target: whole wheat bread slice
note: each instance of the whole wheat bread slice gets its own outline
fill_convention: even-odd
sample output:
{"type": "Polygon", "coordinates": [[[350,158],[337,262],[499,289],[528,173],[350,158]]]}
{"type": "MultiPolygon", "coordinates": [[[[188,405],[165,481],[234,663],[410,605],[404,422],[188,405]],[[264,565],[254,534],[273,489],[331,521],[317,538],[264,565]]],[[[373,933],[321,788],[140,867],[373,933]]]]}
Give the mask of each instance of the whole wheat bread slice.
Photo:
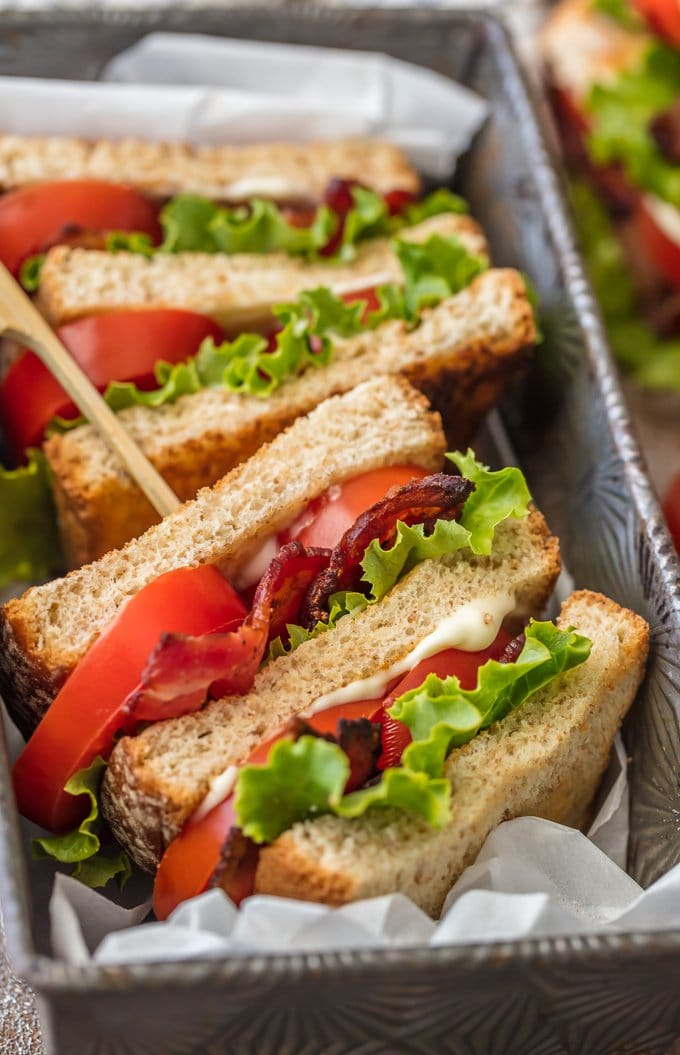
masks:
{"type": "Polygon", "coordinates": [[[491,830],[503,820],[532,814],[572,826],[582,826],[608,759],[615,733],[632,702],[643,676],[648,648],[648,627],[643,619],[599,594],[582,591],[571,596],[563,607],[559,625],[574,626],[594,642],[590,659],[535,695],[512,714],[449,756],[445,769],[452,785],[452,822],[437,833],[417,819],[392,811],[375,809],[363,819],[349,822],[332,816],[297,825],[262,851],[256,879],[256,892],[336,904],[401,891],[432,916],[439,916],[446,893],[456,878],[474,860],[491,830]]]}
{"type": "MultiPolygon", "coordinates": [[[[401,282],[404,273],[388,237],[364,241],[350,263],[309,262],[283,253],[233,255],[197,253],[157,254],[151,258],[130,252],[107,252],[57,246],[48,252],[42,271],[37,305],[53,326],[58,326],[77,317],[106,311],[148,308],[172,308],[190,310],[212,317],[230,332],[260,326],[270,319],[273,305],[295,300],[302,291],[324,286],[339,292],[358,290],[384,282],[401,282]]],[[[471,253],[486,254],[487,244],[478,224],[467,215],[442,214],[401,230],[399,237],[419,244],[434,235],[457,236],[471,253]]]]}
{"type": "Polygon", "coordinates": [[[339,622],[333,630],[300,646],[296,651],[272,662],[259,673],[249,695],[210,702],[197,714],[154,724],[135,738],[123,738],[113,751],[103,786],[102,806],[115,835],[143,868],[154,869],[164,849],[203,800],[213,779],[229,765],[242,761],[258,744],[290,717],[308,708],[318,696],[370,675],[402,658],[443,620],[474,599],[504,591],[514,594],[518,613],[539,612],[550,594],[559,571],[559,548],[538,511],[523,520],[509,520],[498,527],[491,557],[473,557],[468,551],[418,565],[377,604],[339,622]]]}
{"type": "Polygon", "coordinates": [[[441,467],[445,447],[440,418],[430,410],[427,401],[400,377],[375,379],[320,405],[209,490],[203,490],[196,499],[148,530],[142,538],[65,577],[31,589],[0,609],[0,690],[16,724],[29,734],[72,669],[98,635],[121,608],[125,600],[162,573],[177,567],[213,563],[231,575],[268,535],[291,523],[312,498],[345,479],[383,465],[416,464],[435,471],[441,467]]]}
{"type": "MultiPolygon", "coordinates": [[[[312,369],[284,383],[267,399],[238,395],[222,389],[207,389],[159,409],[135,407],[123,411],[119,418],[180,498],[191,498],[199,487],[212,484],[293,421],[325,399],[379,375],[402,374],[426,394],[445,419],[451,447],[466,446],[484,414],[525,364],[536,331],[522,276],[511,270],[490,270],[479,277],[470,287],[436,307],[424,311],[420,326],[411,332],[400,321],[389,322],[373,331],[336,343],[332,362],[322,369],[312,369]]],[[[49,438],[44,448],[51,471],[65,556],[72,566],[91,560],[144,531],[158,517],[111,451],[91,426],[82,426],[67,434],[49,438]]]]}
{"type": "Polygon", "coordinates": [[[0,188],[7,189],[54,180],[77,179],[98,179],[131,185],[155,197],[166,198],[182,192],[191,192],[219,200],[239,202],[257,196],[283,201],[318,201],[332,178],[354,179],[383,193],[399,188],[418,194],[420,187],[419,178],[399,148],[385,141],[361,139],[341,139],[329,142],[248,144],[195,147],[180,143],[156,143],[133,139],[91,141],[70,137],[29,137],[4,135],[0,137],[0,188]]]}

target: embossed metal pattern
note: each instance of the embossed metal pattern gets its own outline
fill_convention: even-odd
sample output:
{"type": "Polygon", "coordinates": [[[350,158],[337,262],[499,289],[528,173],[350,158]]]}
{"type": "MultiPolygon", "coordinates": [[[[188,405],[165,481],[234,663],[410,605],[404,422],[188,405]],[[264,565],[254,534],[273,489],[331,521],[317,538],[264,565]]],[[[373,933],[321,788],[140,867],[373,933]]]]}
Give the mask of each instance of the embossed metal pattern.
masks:
{"type": "MultiPolygon", "coordinates": [[[[644,473],[594,305],[577,256],[556,173],[541,136],[537,108],[525,86],[503,28],[486,18],[422,10],[343,10],[310,4],[222,3],[218,7],[3,13],[0,28],[0,73],[95,77],[106,59],[153,27],[268,39],[380,49],[442,71],[474,86],[494,102],[493,116],[459,174],[458,184],[491,234],[495,259],[524,266],[536,282],[545,308],[546,340],[530,380],[507,402],[506,419],[537,498],[562,541],[566,559],[578,583],[604,590],[647,615],[654,627],[654,652],[649,676],[625,732],[634,759],[631,872],[646,883],[680,858],[680,839],[675,822],[678,794],[678,656],[680,652],[680,585],[677,566],[644,473]]],[[[548,940],[489,946],[282,956],[133,968],[68,968],[35,950],[28,920],[46,907],[29,904],[6,767],[0,764],[0,892],[13,961],[38,991],[48,1048],[59,1055],[250,1055],[385,1055],[428,1052],[461,1055],[665,1055],[680,1030],[680,935],[676,933],[548,940]]]]}

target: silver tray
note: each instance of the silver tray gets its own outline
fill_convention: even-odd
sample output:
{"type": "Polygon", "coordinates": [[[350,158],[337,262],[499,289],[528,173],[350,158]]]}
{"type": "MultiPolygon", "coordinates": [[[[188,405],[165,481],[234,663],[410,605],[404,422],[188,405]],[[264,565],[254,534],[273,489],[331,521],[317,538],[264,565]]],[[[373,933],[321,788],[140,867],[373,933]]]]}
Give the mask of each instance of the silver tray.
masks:
{"type": "MultiPolygon", "coordinates": [[[[491,100],[494,113],[458,173],[456,185],[488,232],[496,262],[521,267],[531,275],[541,297],[546,338],[528,382],[504,412],[506,426],[525,467],[533,492],[562,543],[563,553],[577,585],[599,589],[642,613],[652,624],[653,649],[648,677],[624,730],[632,765],[630,874],[646,885],[680,859],[680,698],[680,574],[629,423],[596,308],[578,258],[555,164],[542,133],[541,107],[524,80],[506,31],[499,22],[479,14],[413,9],[344,9],[307,4],[222,3],[217,7],[9,12],[0,14],[0,74],[93,78],[108,58],[153,28],[381,50],[456,77],[491,100]]],[[[450,1052],[459,1055],[602,1055],[627,1052],[664,1055],[680,1030],[680,932],[571,938],[449,948],[260,956],[236,960],[122,968],[70,967],[49,958],[33,921],[46,910],[28,891],[6,757],[0,759],[0,891],[11,962],[37,993],[47,1050],[62,1055],[133,1053],[143,1055],[383,1055],[450,1052]]],[[[7,1048],[8,1055],[24,1055],[20,1046],[7,1048]]]]}

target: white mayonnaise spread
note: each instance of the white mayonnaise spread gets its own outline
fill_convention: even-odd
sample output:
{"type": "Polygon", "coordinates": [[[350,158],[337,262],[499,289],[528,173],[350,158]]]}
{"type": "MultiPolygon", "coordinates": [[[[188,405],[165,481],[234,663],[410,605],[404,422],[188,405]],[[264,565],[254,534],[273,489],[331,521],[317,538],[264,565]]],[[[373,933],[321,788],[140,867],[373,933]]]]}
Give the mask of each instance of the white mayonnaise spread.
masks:
{"type": "MultiPolygon", "coordinates": [[[[370,677],[358,680],[319,697],[301,716],[309,718],[336,705],[367,699],[380,698],[385,695],[388,686],[395,678],[406,674],[424,659],[450,648],[473,652],[481,651],[491,645],[499,633],[503,619],[513,611],[516,603],[514,593],[500,592],[465,604],[453,615],[441,621],[436,628],[405,656],[387,668],[370,677]]],[[[212,780],[207,794],[194,816],[199,819],[224,800],[233,790],[239,767],[231,765],[212,780]]]]}
{"type": "Polygon", "coordinates": [[[239,770],[239,766],[231,765],[213,779],[210,783],[209,790],[201,804],[193,815],[193,819],[200,820],[229,796],[234,788],[239,770]]]}
{"type": "Polygon", "coordinates": [[[272,561],[277,555],[280,548],[276,533],[265,539],[259,548],[246,563],[240,567],[232,579],[232,585],[238,590],[245,590],[259,582],[272,561]]]}
{"type": "Polygon", "coordinates": [[[453,648],[473,652],[480,651],[490,646],[498,634],[503,620],[515,608],[515,595],[510,593],[500,593],[477,599],[464,605],[453,615],[441,621],[438,626],[404,657],[385,669],[367,678],[361,679],[319,697],[303,715],[309,717],[337,705],[366,699],[379,698],[384,695],[390,682],[413,669],[419,662],[446,649],[453,648]]]}
{"type": "Polygon", "coordinates": [[[228,184],[218,196],[232,202],[241,202],[251,198],[260,197],[270,198],[278,202],[296,201],[304,199],[305,195],[300,193],[300,185],[285,180],[278,176],[263,175],[246,177],[228,184]]]}

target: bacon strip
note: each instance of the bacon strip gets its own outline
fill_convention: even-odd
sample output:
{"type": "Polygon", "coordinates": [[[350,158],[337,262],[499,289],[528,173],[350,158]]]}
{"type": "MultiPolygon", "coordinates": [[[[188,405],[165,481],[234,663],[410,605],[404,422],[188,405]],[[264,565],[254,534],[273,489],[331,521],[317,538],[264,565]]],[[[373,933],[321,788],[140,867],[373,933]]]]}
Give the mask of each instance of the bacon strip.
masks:
{"type": "Polygon", "coordinates": [[[504,650],[498,658],[498,662],[504,664],[512,663],[516,662],[520,655],[524,646],[526,640],[525,633],[521,632],[507,644],[504,650]]]}
{"type": "Polygon", "coordinates": [[[154,721],[189,713],[199,709],[208,697],[216,698],[232,694],[246,694],[251,687],[269,641],[284,632],[286,623],[297,621],[299,607],[310,584],[330,560],[330,550],[307,549],[295,540],[285,546],[272,561],[258,586],[251,611],[240,628],[229,633],[198,636],[165,633],[152,654],[143,673],[140,685],[125,702],[130,724],[140,721],[154,721]]]}
{"type": "Polygon", "coordinates": [[[375,539],[383,546],[392,544],[396,536],[398,520],[408,525],[423,523],[427,531],[432,529],[437,519],[458,519],[467,498],[474,489],[474,484],[460,476],[438,473],[393,489],[380,501],[364,512],[347,531],[332,553],[328,568],[319,575],[311,585],[300,610],[301,624],[311,631],[318,622],[329,622],[328,602],[331,595],[341,590],[358,589],[363,572],[361,561],[368,546],[375,539]]]}

